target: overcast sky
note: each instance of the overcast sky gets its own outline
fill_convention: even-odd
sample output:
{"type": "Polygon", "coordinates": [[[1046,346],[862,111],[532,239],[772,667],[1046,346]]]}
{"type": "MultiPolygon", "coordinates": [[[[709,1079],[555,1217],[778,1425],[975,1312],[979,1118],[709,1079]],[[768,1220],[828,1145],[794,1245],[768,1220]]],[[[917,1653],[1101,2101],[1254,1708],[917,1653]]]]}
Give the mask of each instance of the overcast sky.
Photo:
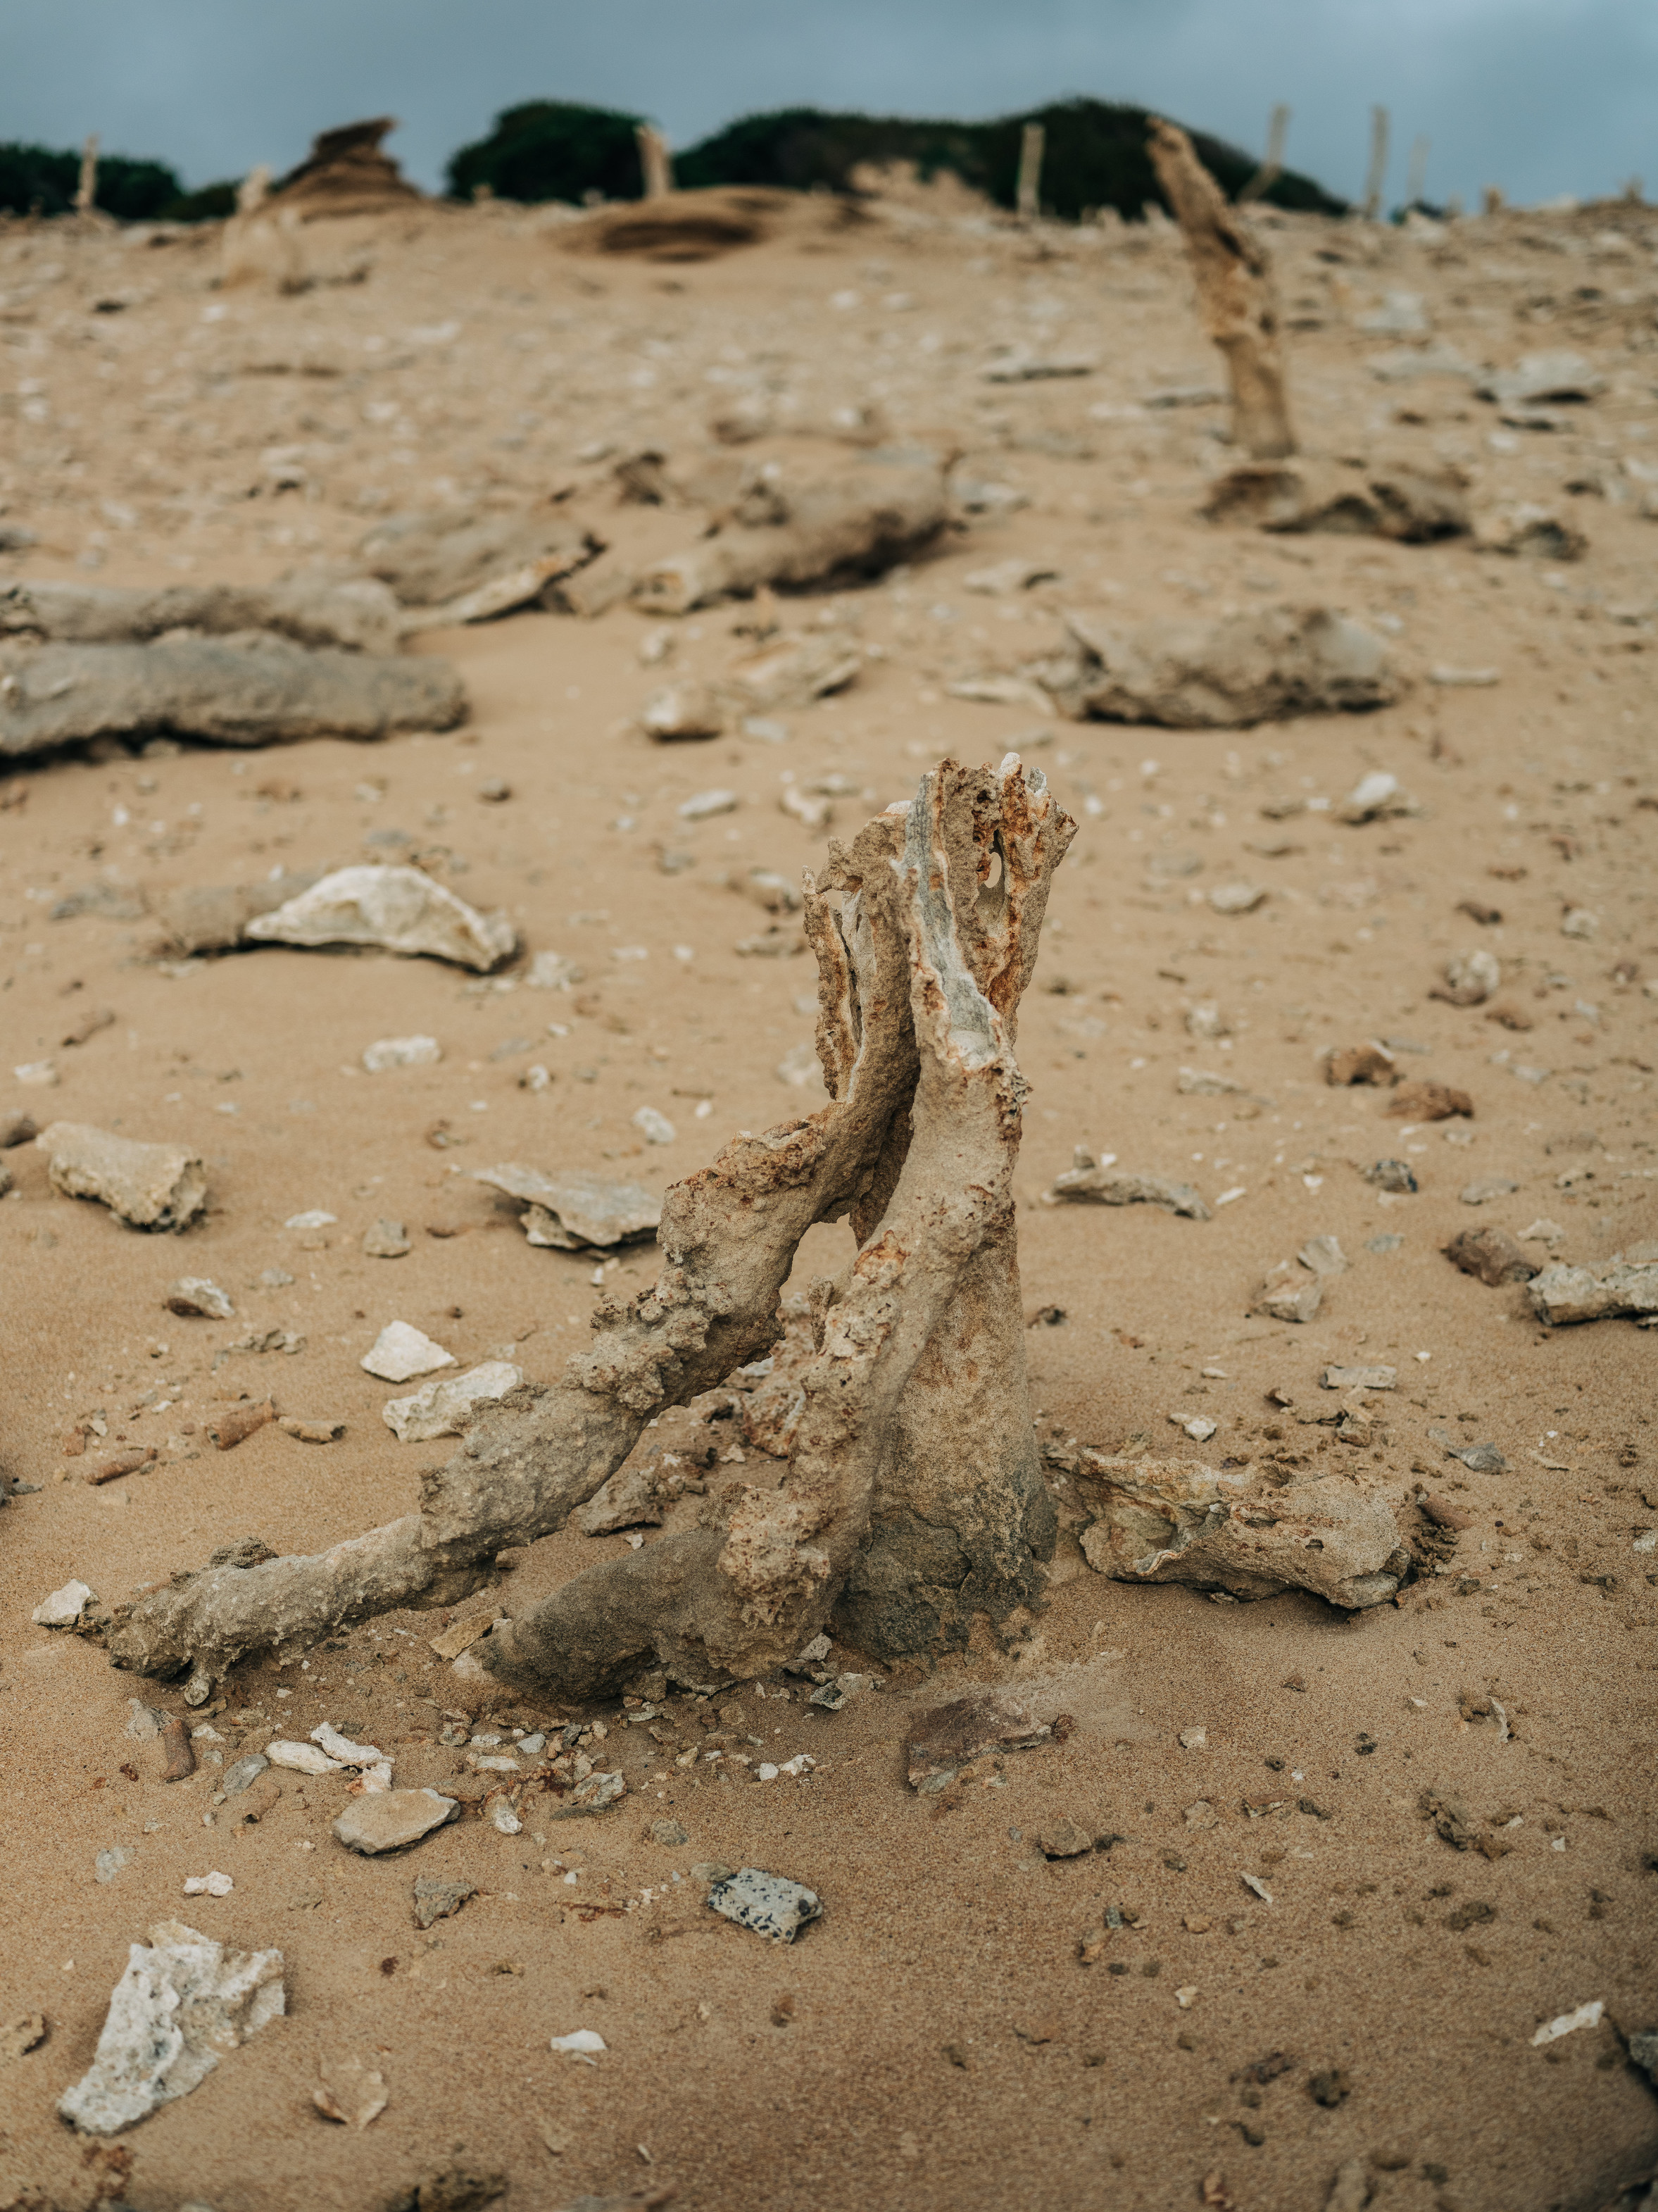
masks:
{"type": "Polygon", "coordinates": [[[911,114],[993,115],[1074,93],[1140,101],[1259,151],[1273,101],[1292,104],[1289,160],[1350,198],[1362,190],[1372,102],[1392,111],[1391,196],[1402,196],[1410,142],[1429,137],[1428,198],[1474,199],[1482,184],[1497,181],[1517,201],[1609,193],[1638,173],[1658,198],[1658,8],[1652,0],[0,0],[0,137],[70,146],[96,129],[107,149],[167,159],[191,185],[298,160],[318,128],[384,112],[402,119],[391,147],[416,182],[437,188],[448,153],[487,131],[497,110],[536,96],[593,101],[650,115],[683,147],[740,113],[794,103],[911,114]]]}

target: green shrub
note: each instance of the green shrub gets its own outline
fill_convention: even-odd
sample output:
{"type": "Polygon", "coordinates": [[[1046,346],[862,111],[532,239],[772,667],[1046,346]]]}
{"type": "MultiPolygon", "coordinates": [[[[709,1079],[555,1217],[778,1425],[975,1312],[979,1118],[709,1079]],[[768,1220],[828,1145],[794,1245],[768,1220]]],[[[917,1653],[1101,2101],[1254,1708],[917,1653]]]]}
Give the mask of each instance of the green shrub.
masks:
{"type": "Polygon", "coordinates": [[[559,200],[578,203],[592,191],[609,200],[640,198],[644,184],[635,136],[640,117],[575,103],[542,100],[527,103],[499,114],[489,137],[459,149],[446,166],[450,196],[466,200],[483,185],[499,198],[530,203],[559,200]]]}
{"type": "MultiPolygon", "coordinates": [[[[79,180],[81,154],[13,142],[0,144],[0,209],[25,215],[38,206],[43,215],[56,216],[71,212],[79,180]]],[[[157,161],[110,155],[100,161],[95,202],[100,210],[120,221],[154,220],[167,203],[179,198],[183,186],[173,168],[157,161]]]]}
{"type": "Polygon", "coordinates": [[[209,185],[167,201],[156,212],[156,220],[172,222],[193,223],[225,219],[236,213],[238,180],[226,180],[209,185]]]}

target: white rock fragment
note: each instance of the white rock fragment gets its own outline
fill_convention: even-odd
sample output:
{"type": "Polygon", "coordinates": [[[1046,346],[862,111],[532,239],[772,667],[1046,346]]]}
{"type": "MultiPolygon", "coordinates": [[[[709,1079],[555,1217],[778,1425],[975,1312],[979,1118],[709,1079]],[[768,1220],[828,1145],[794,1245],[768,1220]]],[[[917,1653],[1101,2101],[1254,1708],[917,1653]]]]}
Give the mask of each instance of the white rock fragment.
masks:
{"type": "Polygon", "coordinates": [[[382,1418],[401,1442],[423,1443],[463,1433],[471,1416],[479,1406],[501,1400],[524,1382],[523,1370],[507,1361],[490,1361],[460,1375],[430,1382],[409,1396],[387,1401],[382,1407],[382,1418]]]}
{"type": "Polygon", "coordinates": [[[48,1060],[17,1065],[13,1069],[14,1079],[20,1085],[29,1087],[56,1087],[60,1080],[54,1063],[48,1060]]]}
{"type": "Polygon", "coordinates": [[[80,1580],[72,1580],[52,1593],[34,1609],[31,1617],[35,1624],[49,1627],[73,1626],[78,1621],[86,1605],[94,1600],[95,1593],[80,1580]]]}
{"type": "Polygon", "coordinates": [[[677,1130],[674,1124],[658,1110],[648,1106],[641,1106],[632,1116],[633,1125],[639,1129],[649,1144],[662,1146],[671,1145],[677,1140],[677,1130]]]}
{"type": "Polygon", "coordinates": [[[143,1143],[87,1124],[52,1122],[35,1138],[36,1147],[48,1154],[48,1173],[52,1187],[67,1196],[97,1200],[129,1226],[162,1231],[181,1231],[205,1207],[207,1194],[204,1165],[199,1156],[182,1146],[143,1143]]]}
{"type": "Polygon", "coordinates": [[[1265,888],[1242,880],[1215,886],[1208,894],[1208,902],[1213,911],[1224,915],[1240,915],[1255,911],[1265,901],[1268,894],[1265,888]]]}
{"type": "Polygon", "coordinates": [[[736,811],[739,804],[738,794],[729,790],[715,789],[695,794],[679,805],[677,812],[681,819],[694,823],[710,818],[723,813],[736,811]]]}
{"type": "Polygon", "coordinates": [[[265,1746],[265,1755],[272,1765],[319,1777],[343,1771],[343,1762],[332,1758],[315,1743],[275,1740],[265,1746]]]}
{"type": "Polygon", "coordinates": [[[208,1895],[219,1899],[229,1894],[234,1887],[233,1878],[224,1873],[216,1870],[206,1875],[186,1877],[183,1887],[185,1893],[190,1895],[208,1895]]]}
{"type": "Polygon", "coordinates": [[[358,865],[335,871],[270,913],[254,917],[243,934],[250,941],[310,947],[352,943],[410,957],[426,955],[486,973],[512,956],[517,946],[517,933],[504,915],[482,915],[419,869],[406,866],[358,865]]]}
{"type": "Polygon", "coordinates": [[[177,1279],[169,1285],[162,1303],[167,1310],[182,1316],[194,1316],[216,1320],[234,1318],[234,1307],[228,1292],[209,1279],[187,1277],[177,1279]]]}
{"type": "Polygon", "coordinates": [[[1397,776],[1387,771],[1376,770],[1365,775],[1336,811],[1337,818],[1351,825],[1359,825],[1378,819],[1418,811],[1415,802],[1403,788],[1397,776]]]}
{"type": "Polygon", "coordinates": [[[1533,2047],[1541,2047],[1579,2029],[1594,2027],[1599,2024],[1604,2010],[1604,2002],[1597,2000],[1583,2004],[1571,2012],[1557,2016],[1539,2027],[1532,2038],[1533,2047]]]}
{"type": "Polygon", "coordinates": [[[1274,1902],[1272,1894],[1261,1880],[1254,1875],[1244,1873],[1240,1877],[1244,1886],[1260,1899],[1270,1905],[1274,1902]]]}
{"type": "Polygon", "coordinates": [[[251,1953],[230,1949],[177,1921],[164,1921],[150,1927],[150,1945],[132,1944],[126,1972],[114,1990],[92,2066],[58,2102],[60,2117],[84,2133],[112,2136],[134,2125],[163,2105],[191,2093],[218,2064],[220,2053],[234,2049],[285,2011],[282,1954],[275,1948],[251,1953]]]}
{"type": "Polygon", "coordinates": [[[1217,1433],[1218,1423],[1205,1416],[1183,1417],[1176,1414],[1168,1417],[1193,1441],[1200,1443],[1206,1442],[1217,1433]]]}
{"type": "Polygon", "coordinates": [[[393,1069],[437,1065],[443,1058],[439,1041],[428,1036],[416,1035],[404,1037],[380,1039],[366,1048],[361,1059],[366,1071],[374,1073],[393,1069]]]}
{"type": "Polygon", "coordinates": [[[373,1745],[357,1744],[344,1737],[331,1723],[325,1722],[312,1731],[311,1741],[320,1747],[326,1757],[343,1765],[358,1768],[370,1768],[384,1763],[386,1755],[380,1748],[373,1745]]]}
{"type": "Polygon", "coordinates": [[[283,1224],[288,1229],[301,1231],[314,1231],[336,1224],[338,1217],[323,1209],[309,1209],[286,1218],[283,1224]]]}
{"type": "Polygon", "coordinates": [[[579,2029],[567,2035],[550,2037],[550,2046],[552,2051],[575,2056],[592,2055],[605,2051],[608,2047],[604,2039],[598,2033],[590,2029],[579,2029]]]}
{"type": "Polygon", "coordinates": [[[1600,1270],[1556,1262],[1544,1269],[1525,1287],[1536,1317],[1551,1327],[1627,1316],[1641,1316],[1658,1313],[1658,1263],[1635,1263],[1614,1260],[1600,1270]]]}
{"type": "Polygon", "coordinates": [[[576,1250],[589,1246],[606,1248],[654,1235],[660,1221],[661,1200],[641,1187],[580,1173],[552,1177],[514,1161],[474,1171],[473,1178],[526,1204],[527,1210],[520,1221],[532,1246],[576,1250]]]}
{"type": "Polygon", "coordinates": [[[383,1328],[372,1348],[358,1363],[364,1370],[381,1380],[398,1383],[458,1364],[453,1356],[410,1325],[396,1320],[383,1328]]]}
{"type": "Polygon", "coordinates": [[[1600,916],[1590,909],[1576,908],[1567,911],[1560,923],[1561,935],[1581,940],[1590,940],[1597,936],[1600,927],[1600,916]]]}

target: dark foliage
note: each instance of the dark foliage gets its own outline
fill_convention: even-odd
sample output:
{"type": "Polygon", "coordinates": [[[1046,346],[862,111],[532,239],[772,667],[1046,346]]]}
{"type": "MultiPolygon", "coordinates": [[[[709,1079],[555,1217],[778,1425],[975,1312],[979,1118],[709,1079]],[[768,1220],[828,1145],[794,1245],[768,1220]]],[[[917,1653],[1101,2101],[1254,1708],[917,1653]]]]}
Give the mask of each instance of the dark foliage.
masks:
{"type": "MultiPolygon", "coordinates": [[[[676,180],[684,187],[744,184],[849,191],[857,166],[910,161],[925,179],[946,167],[1002,207],[1013,207],[1023,125],[1040,121],[1047,132],[1041,185],[1043,210],[1066,221],[1105,206],[1137,219],[1148,202],[1166,205],[1145,149],[1150,112],[1135,106],[1075,98],[1020,114],[977,124],[840,114],[800,107],[741,118],[676,159],[676,180]]],[[[1192,136],[1198,154],[1230,196],[1235,196],[1258,166],[1251,155],[1199,131],[1192,136]]],[[[1277,205],[1339,215],[1346,204],[1304,176],[1286,170],[1265,196],[1277,205]]]]}
{"type": "Polygon", "coordinates": [[[191,223],[225,219],[236,213],[238,181],[226,180],[206,185],[168,201],[157,210],[157,220],[172,222],[191,223]]]}
{"type": "MultiPolygon", "coordinates": [[[[80,173],[81,154],[16,143],[0,143],[0,209],[21,216],[38,207],[44,216],[59,216],[72,210],[80,173]]],[[[175,172],[161,162],[109,155],[100,159],[95,198],[97,208],[120,221],[154,220],[167,203],[180,198],[183,187],[175,172]]]]}
{"type": "Polygon", "coordinates": [[[580,104],[543,100],[527,103],[499,114],[490,137],[459,149],[446,165],[450,196],[466,200],[483,185],[501,198],[528,203],[560,200],[578,204],[590,192],[610,200],[640,198],[644,185],[635,133],[639,117],[580,104]]]}

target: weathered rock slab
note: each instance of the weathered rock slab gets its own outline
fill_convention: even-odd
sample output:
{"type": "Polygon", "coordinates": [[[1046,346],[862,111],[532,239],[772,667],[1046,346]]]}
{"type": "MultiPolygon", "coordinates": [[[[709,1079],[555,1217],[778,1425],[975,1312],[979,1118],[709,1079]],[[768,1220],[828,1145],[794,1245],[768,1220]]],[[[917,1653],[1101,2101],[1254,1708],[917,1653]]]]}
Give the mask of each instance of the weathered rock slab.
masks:
{"type": "Polygon", "coordinates": [[[490,1361],[456,1376],[434,1380],[408,1397],[389,1401],[382,1408],[382,1419],[403,1443],[423,1443],[464,1433],[468,1422],[480,1406],[501,1400],[524,1382],[523,1370],[507,1361],[490,1361]]]}
{"type": "Polygon", "coordinates": [[[392,1790],[355,1797],[333,1823],[333,1833],[346,1849],[362,1855],[372,1856],[401,1849],[415,1843],[452,1819],[459,1810],[459,1802],[430,1789],[392,1790]]]}
{"type": "Polygon", "coordinates": [[[1658,1314],[1658,1263],[1616,1262],[1602,1270],[1553,1263],[1533,1277],[1527,1288],[1531,1304],[1538,1317],[1552,1327],[1605,1318],[1658,1314]]]}
{"type": "Polygon", "coordinates": [[[48,1176],[54,1188],[68,1196],[91,1199],[103,1204],[128,1226],[165,1231],[183,1230],[203,1210],[208,1197],[204,1165],[199,1156],[181,1146],[144,1143],[82,1123],[53,1122],[35,1139],[36,1146],[48,1155],[48,1176]]]}
{"type": "Polygon", "coordinates": [[[364,945],[407,957],[428,956],[485,973],[499,965],[516,950],[517,933],[504,915],[483,915],[424,872],[414,867],[363,864],[337,870],[274,910],[254,917],[243,930],[245,941],[316,947],[335,945],[364,945]]]}
{"type": "Polygon", "coordinates": [[[1335,711],[1362,711],[1394,702],[1403,689],[1383,641],[1361,625],[1327,607],[1272,607],[1213,622],[1165,620],[1124,630],[1092,614],[1066,614],[1072,650],[1031,671],[1063,712],[1072,717],[1181,727],[1240,727],[1296,715],[1335,711]]]}
{"type": "Polygon", "coordinates": [[[641,1187],[581,1173],[550,1176],[514,1162],[474,1171],[473,1178],[526,1204],[523,1224],[531,1244],[554,1249],[605,1248],[654,1236],[661,1218],[661,1199],[641,1187]]]}

